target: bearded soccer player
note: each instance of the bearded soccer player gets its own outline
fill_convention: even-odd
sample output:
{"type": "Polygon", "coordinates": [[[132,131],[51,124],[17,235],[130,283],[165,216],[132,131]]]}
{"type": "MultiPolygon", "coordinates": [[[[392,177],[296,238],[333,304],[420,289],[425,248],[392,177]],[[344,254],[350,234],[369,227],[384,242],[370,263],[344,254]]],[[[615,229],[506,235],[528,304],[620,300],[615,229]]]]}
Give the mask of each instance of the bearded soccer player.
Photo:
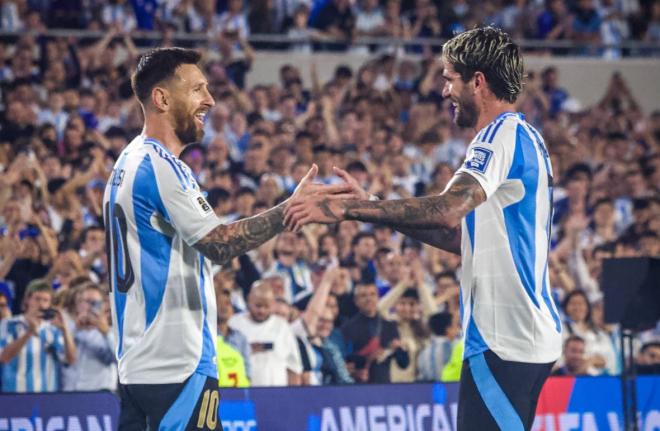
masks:
{"type": "Polygon", "coordinates": [[[532,425],[539,393],[554,363],[561,354],[561,326],[556,307],[551,298],[547,267],[550,236],[553,179],[549,155],[540,134],[526,121],[523,114],[515,112],[515,102],[522,90],[523,64],[519,47],[503,31],[487,27],[464,32],[444,44],[442,56],[445,82],[443,97],[451,99],[456,125],[475,130],[475,137],[468,148],[466,159],[443,192],[437,196],[385,201],[366,200],[368,196],[347,173],[337,170],[362,196],[364,200],[331,200],[321,194],[308,201],[297,200],[286,209],[285,223],[294,229],[311,222],[332,223],[349,220],[386,224],[425,243],[462,255],[461,306],[465,347],[458,408],[458,430],[501,430],[509,431],[530,430],[532,425]]]}
{"type": "MultiPolygon", "coordinates": [[[[144,113],[144,129],[120,154],[106,188],[104,198],[104,215],[110,272],[111,301],[117,345],[121,406],[119,430],[149,430],[222,429],[217,415],[219,400],[215,351],[216,323],[216,303],[210,264],[227,264],[230,260],[263,243],[283,230],[283,212],[287,201],[261,214],[226,225],[221,224],[203,195],[189,168],[178,157],[186,144],[200,141],[203,135],[204,117],[214,104],[206,79],[198,66],[200,54],[195,51],[178,48],[154,49],[141,57],[132,78],[132,86],[144,113]]],[[[319,187],[310,183],[318,168],[314,165],[292,196],[298,197],[319,187]]],[[[347,190],[345,184],[333,187],[337,191],[347,190]]]]}

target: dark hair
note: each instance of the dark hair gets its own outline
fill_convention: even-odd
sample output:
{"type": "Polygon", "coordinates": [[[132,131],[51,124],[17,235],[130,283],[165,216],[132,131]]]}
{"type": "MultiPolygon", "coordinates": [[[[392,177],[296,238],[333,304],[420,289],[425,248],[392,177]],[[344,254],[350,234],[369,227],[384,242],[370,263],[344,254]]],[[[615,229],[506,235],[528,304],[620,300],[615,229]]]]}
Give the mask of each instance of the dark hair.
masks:
{"type": "Polygon", "coordinates": [[[645,353],[646,351],[647,350],[655,347],[656,348],[660,348],[660,341],[650,341],[645,343],[641,346],[640,353],[645,353]]]}
{"type": "Polygon", "coordinates": [[[455,272],[451,270],[446,270],[435,274],[434,278],[436,282],[441,278],[450,277],[454,282],[458,282],[457,277],[455,272]]]}
{"type": "Polygon", "coordinates": [[[586,344],[585,340],[583,337],[573,334],[572,334],[568,336],[564,342],[564,350],[570,342],[579,342],[585,344],[586,344]]]}
{"type": "Polygon", "coordinates": [[[595,211],[599,206],[603,205],[607,205],[614,206],[614,202],[611,198],[607,197],[605,197],[598,199],[593,205],[592,210],[595,211]]]}
{"type": "Polygon", "coordinates": [[[497,98],[511,103],[515,102],[523,88],[523,62],[520,49],[512,40],[508,34],[499,29],[489,26],[466,31],[456,36],[443,45],[442,55],[454,68],[464,82],[468,82],[473,77],[475,72],[479,71],[484,74],[490,89],[497,98]]]}
{"type": "MultiPolygon", "coordinates": [[[[587,312],[585,318],[587,325],[591,330],[596,331],[596,328],[592,320],[592,306],[586,293],[583,290],[577,289],[572,291],[566,295],[562,302],[562,309],[566,314],[566,309],[568,304],[573,297],[579,296],[583,297],[587,305],[587,312]]],[[[570,335],[574,333],[571,322],[568,320],[566,325],[570,335]]]]}
{"type": "Polygon", "coordinates": [[[434,335],[441,336],[446,335],[447,330],[450,326],[452,322],[452,317],[451,313],[447,312],[439,312],[432,315],[428,318],[428,326],[431,331],[434,335]]]}
{"type": "Polygon", "coordinates": [[[145,104],[149,99],[152,89],[161,82],[171,79],[175,74],[176,69],[183,64],[198,64],[201,58],[201,54],[195,50],[180,48],[157,48],[149,51],[140,57],[136,68],[131,78],[131,86],[135,95],[142,104],[145,104]]]}
{"type": "Polygon", "coordinates": [[[357,245],[362,239],[366,238],[370,238],[375,240],[375,237],[373,233],[367,232],[358,232],[353,238],[351,242],[351,247],[353,247],[357,245]]]}
{"type": "Polygon", "coordinates": [[[220,201],[227,201],[231,199],[231,195],[228,191],[224,189],[219,187],[215,187],[208,191],[207,200],[213,209],[217,206],[220,201]]]}
{"type": "Polygon", "coordinates": [[[369,173],[364,163],[359,160],[356,160],[351,162],[346,166],[346,170],[349,172],[353,171],[357,171],[365,173],[369,173]]]}
{"type": "Polygon", "coordinates": [[[81,245],[84,244],[90,231],[104,231],[104,227],[96,225],[92,225],[83,229],[83,230],[80,235],[79,241],[81,245]]]}

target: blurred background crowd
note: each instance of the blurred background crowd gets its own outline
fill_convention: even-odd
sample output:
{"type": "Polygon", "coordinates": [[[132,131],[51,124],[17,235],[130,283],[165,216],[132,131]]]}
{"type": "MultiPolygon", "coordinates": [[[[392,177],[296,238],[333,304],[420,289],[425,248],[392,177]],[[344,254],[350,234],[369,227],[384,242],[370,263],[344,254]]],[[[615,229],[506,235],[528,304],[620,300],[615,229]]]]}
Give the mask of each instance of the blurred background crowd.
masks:
{"type": "MultiPolygon", "coordinates": [[[[639,0],[489,1],[475,9],[469,1],[314,1],[189,1],[3,0],[0,9],[2,30],[30,30],[0,38],[0,82],[2,110],[0,136],[0,386],[4,392],[114,389],[116,384],[101,197],[119,151],[142,130],[141,111],[131,92],[129,78],[139,54],[131,30],[162,30],[161,46],[171,45],[174,31],[209,32],[219,35],[203,46],[204,66],[216,104],[208,114],[204,140],[185,149],[180,158],[189,166],[218,216],[228,223],[272,207],[291,192],[313,162],[319,165],[318,182],[337,183],[334,166],[347,170],[369,192],[387,200],[440,193],[462,162],[474,132],[454,126],[450,106],[442,97],[442,65],[431,49],[422,48],[417,56],[403,57],[394,52],[375,52],[358,68],[338,66],[330,80],[321,82],[314,66],[306,71],[291,63],[279,68],[277,84],[245,85],[255,51],[247,35],[278,32],[301,38],[289,49],[342,48],[356,35],[387,35],[398,38],[445,37],[484,21],[493,22],[516,35],[531,38],[607,41],[612,37],[657,40],[660,36],[660,2],[639,0]],[[104,30],[102,38],[46,37],[39,34],[47,28],[104,30]]],[[[215,272],[219,327],[218,354],[221,386],[307,385],[459,380],[462,355],[459,294],[460,257],[413,241],[383,226],[347,222],[329,226],[310,225],[298,234],[287,231],[215,272]]],[[[604,323],[600,275],[603,258],[660,255],[660,112],[643,112],[622,76],[614,73],[598,104],[576,109],[553,67],[540,70],[530,70],[517,108],[542,132],[551,155],[555,179],[550,278],[553,294],[564,321],[565,351],[554,373],[562,375],[614,375],[621,372],[618,327],[604,323]]],[[[658,372],[660,361],[660,331],[656,328],[637,337],[637,361],[641,372],[658,372]]]]}

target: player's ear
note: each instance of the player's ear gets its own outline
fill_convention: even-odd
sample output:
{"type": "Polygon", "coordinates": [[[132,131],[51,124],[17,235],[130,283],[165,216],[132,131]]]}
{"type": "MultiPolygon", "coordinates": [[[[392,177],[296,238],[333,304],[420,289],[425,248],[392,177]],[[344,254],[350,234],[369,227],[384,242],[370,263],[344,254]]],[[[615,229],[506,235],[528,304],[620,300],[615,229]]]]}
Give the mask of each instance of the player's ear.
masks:
{"type": "Polygon", "coordinates": [[[485,89],[487,86],[485,75],[480,71],[476,71],[473,76],[473,81],[475,90],[478,89],[485,89]]]}
{"type": "Polygon", "coordinates": [[[151,101],[155,108],[159,111],[168,111],[170,103],[169,93],[165,88],[161,87],[154,87],[151,94],[151,101]]]}

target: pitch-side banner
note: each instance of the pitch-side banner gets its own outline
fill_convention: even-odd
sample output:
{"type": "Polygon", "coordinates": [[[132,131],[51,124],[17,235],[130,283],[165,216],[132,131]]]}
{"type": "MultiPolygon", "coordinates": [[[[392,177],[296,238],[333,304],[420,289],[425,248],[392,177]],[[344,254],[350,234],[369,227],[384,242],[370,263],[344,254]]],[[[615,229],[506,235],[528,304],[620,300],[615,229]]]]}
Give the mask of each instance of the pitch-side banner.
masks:
{"type": "MultiPolygon", "coordinates": [[[[458,393],[458,384],[406,384],[400,385],[373,385],[342,387],[226,389],[221,391],[220,417],[225,431],[455,431],[458,393]]],[[[550,378],[541,394],[533,431],[624,431],[621,401],[621,384],[618,378],[602,377],[550,378]]],[[[637,387],[640,431],[660,431],[660,377],[639,377],[637,387]]]]}
{"type": "MultiPolygon", "coordinates": [[[[221,389],[220,417],[225,431],[455,431],[458,384],[402,384],[331,387],[229,389],[221,389]]],[[[106,392],[90,393],[26,394],[22,395],[0,394],[0,431],[115,431],[118,425],[119,401],[113,394],[106,392]]],[[[552,378],[545,384],[539,403],[533,431],[624,431],[621,409],[621,384],[617,378],[552,378]]],[[[660,376],[638,378],[637,387],[640,431],[660,431],[660,376]]]]}
{"type": "Polygon", "coordinates": [[[0,431],[113,431],[118,428],[119,402],[115,395],[109,392],[79,392],[77,393],[22,394],[0,394],[0,431]]]}

